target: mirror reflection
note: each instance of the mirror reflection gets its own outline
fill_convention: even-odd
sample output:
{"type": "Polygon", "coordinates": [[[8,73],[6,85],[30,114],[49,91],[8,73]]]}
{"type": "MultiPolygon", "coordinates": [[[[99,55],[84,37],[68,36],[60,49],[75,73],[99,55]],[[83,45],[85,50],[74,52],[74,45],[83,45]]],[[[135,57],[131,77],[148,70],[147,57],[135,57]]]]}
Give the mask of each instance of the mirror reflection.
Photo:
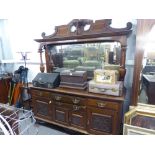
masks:
{"type": "Polygon", "coordinates": [[[113,67],[114,69],[119,68],[120,64],[121,52],[121,47],[120,43],[116,42],[99,42],[97,43],[86,43],[82,44],[62,45],[56,45],[51,47],[47,47],[50,49],[49,56],[52,57],[52,58],[55,68],[65,68],[77,70],[87,71],[88,77],[90,77],[90,79],[93,75],[93,71],[96,69],[100,69],[109,66],[113,67]]]}
{"type": "Polygon", "coordinates": [[[152,29],[148,38],[147,45],[146,43],[144,54],[142,67],[141,74],[139,95],[139,102],[149,104],[155,104],[155,97],[154,93],[155,89],[155,44],[154,35],[151,34],[155,34],[155,29],[152,29]]]}

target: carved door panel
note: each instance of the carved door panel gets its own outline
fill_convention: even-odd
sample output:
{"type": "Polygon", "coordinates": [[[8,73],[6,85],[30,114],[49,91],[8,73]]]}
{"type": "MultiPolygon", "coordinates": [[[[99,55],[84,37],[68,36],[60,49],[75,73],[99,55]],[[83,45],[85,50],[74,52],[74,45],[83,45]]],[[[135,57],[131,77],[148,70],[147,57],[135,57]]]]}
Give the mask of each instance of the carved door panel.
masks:
{"type": "Polygon", "coordinates": [[[43,99],[45,100],[37,99],[33,99],[32,101],[34,105],[34,112],[35,116],[36,116],[46,119],[52,120],[53,108],[52,104],[53,104],[51,100],[50,101],[43,99]]]}
{"type": "Polygon", "coordinates": [[[84,106],[73,105],[73,108],[69,115],[69,121],[71,126],[81,129],[86,129],[86,107],[84,106]]]}
{"type": "Polygon", "coordinates": [[[69,125],[69,112],[71,109],[71,105],[65,103],[59,102],[54,102],[54,121],[65,125],[69,125]]]}
{"type": "Polygon", "coordinates": [[[94,134],[117,134],[117,122],[118,118],[117,116],[117,112],[113,110],[96,108],[88,107],[87,111],[88,119],[87,123],[88,131],[89,133],[94,134]]]}

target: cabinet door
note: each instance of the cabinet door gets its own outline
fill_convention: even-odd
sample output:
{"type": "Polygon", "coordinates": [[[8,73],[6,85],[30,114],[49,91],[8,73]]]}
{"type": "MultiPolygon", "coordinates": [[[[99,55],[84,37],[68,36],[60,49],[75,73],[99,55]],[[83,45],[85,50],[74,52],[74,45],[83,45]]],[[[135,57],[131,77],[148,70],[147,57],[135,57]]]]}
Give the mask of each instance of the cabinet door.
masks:
{"type": "Polygon", "coordinates": [[[39,99],[32,99],[32,100],[34,107],[34,113],[35,115],[44,119],[48,119],[51,120],[52,118],[52,112],[53,114],[52,110],[53,110],[52,104],[53,104],[51,100],[48,101],[47,99],[41,99],[37,98],[39,99]]]}
{"type": "Polygon", "coordinates": [[[89,107],[87,108],[88,120],[87,122],[88,132],[92,134],[117,134],[117,127],[118,119],[117,112],[113,110],[105,109],[104,108],[100,109],[100,108],[89,107]]]}
{"type": "Polygon", "coordinates": [[[72,105],[73,106],[72,109],[69,114],[69,121],[71,126],[81,129],[85,129],[86,127],[86,106],[72,105]]]}
{"type": "Polygon", "coordinates": [[[54,102],[54,121],[65,125],[69,125],[69,112],[71,109],[71,105],[61,102],[54,102]]]}
{"type": "Polygon", "coordinates": [[[9,81],[10,83],[11,78],[5,79],[6,78],[2,79],[4,78],[0,79],[0,103],[7,103],[8,101],[9,85],[9,81]]]}

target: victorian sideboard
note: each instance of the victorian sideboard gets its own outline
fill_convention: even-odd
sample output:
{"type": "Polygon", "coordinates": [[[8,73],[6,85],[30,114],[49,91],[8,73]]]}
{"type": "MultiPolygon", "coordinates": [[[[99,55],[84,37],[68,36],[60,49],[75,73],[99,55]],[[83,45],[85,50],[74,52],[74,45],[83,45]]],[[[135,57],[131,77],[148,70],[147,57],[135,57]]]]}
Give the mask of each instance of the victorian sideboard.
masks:
{"type": "MultiPolygon", "coordinates": [[[[127,27],[123,28],[114,28],[110,27],[112,20],[109,19],[93,21],[94,20],[80,19],[73,19],[70,23],[66,25],[56,26],[54,34],[48,36],[44,33],[42,33],[42,39],[34,39],[39,43],[40,43],[38,51],[40,55],[40,68],[41,72],[45,72],[45,67],[42,59],[43,53],[45,53],[46,65],[46,73],[52,73],[55,68],[60,68],[65,66],[62,65],[70,65],[71,67],[78,68],[77,63],[84,64],[82,67],[92,69],[101,65],[103,61],[107,63],[108,56],[103,55],[102,51],[106,51],[106,54],[109,49],[109,53],[115,54],[115,57],[109,57],[113,60],[108,62],[113,64],[110,66],[119,66],[119,80],[124,81],[126,71],[125,66],[125,62],[127,43],[127,36],[131,33],[132,29],[132,24],[127,22],[127,27]],[[64,55],[63,59],[59,59],[56,63],[56,52],[60,57],[60,53],[64,55]],[[111,42],[114,42],[113,48],[115,48],[115,51],[111,52],[111,48],[108,47],[111,42]],[[89,47],[89,53],[87,49],[79,51],[79,48],[86,46],[89,47]],[[116,49],[115,47],[119,43],[120,51],[116,54],[116,49]],[[98,48],[100,47],[100,53],[96,53],[94,45],[98,48]],[[101,41],[102,43],[108,42],[108,45],[104,45],[104,48],[100,46],[101,41]],[[91,66],[84,66],[89,63],[91,66]],[[70,47],[72,47],[73,51],[70,51],[70,47]],[[119,57],[117,60],[117,55],[119,57]]],[[[79,90],[68,88],[61,88],[59,87],[50,89],[46,88],[31,86],[32,105],[35,116],[38,120],[40,120],[83,133],[88,134],[122,134],[122,129],[123,107],[125,92],[120,96],[115,96],[92,93],[88,92],[88,89],[83,90],[79,90]]]]}

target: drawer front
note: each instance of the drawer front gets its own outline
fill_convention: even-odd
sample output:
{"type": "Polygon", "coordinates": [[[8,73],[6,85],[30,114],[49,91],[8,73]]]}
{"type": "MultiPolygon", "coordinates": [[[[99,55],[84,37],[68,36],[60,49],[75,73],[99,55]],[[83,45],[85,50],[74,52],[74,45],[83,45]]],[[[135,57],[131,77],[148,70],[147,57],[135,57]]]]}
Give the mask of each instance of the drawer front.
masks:
{"type": "Polygon", "coordinates": [[[59,94],[52,94],[52,98],[54,101],[66,103],[70,104],[81,105],[85,105],[87,101],[85,98],[83,98],[75,96],[71,96],[59,94]]]}
{"type": "Polygon", "coordinates": [[[32,100],[34,103],[35,105],[35,102],[40,101],[45,102],[52,105],[53,103],[53,101],[49,98],[43,98],[34,96],[32,99],[32,100]]]}
{"type": "Polygon", "coordinates": [[[31,90],[31,92],[32,96],[41,97],[42,97],[46,98],[51,96],[51,93],[49,92],[44,91],[40,90],[31,90]]]}
{"type": "Polygon", "coordinates": [[[96,108],[105,108],[114,110],[118,110],[119,108],[119,104],[121,103],[107,101],[101,100],[92,99],[88,99],[87,106],[92,106],[96,108]]]}

